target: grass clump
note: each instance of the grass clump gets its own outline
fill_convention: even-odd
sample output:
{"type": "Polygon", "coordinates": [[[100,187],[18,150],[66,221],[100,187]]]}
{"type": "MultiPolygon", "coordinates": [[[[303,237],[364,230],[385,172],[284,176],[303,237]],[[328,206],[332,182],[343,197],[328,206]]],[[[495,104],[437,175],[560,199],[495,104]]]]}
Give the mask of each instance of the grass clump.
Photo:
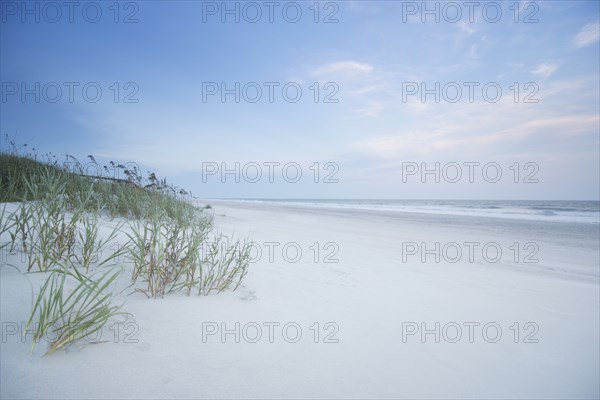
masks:
{"type": "MultiPolygon", "coordinates": [[[[94,200],[94,185],[87,187],[86,192],[78,193],[76,201],[66,195],[64,176],[54,169],[45,168],[39,170],[39,175],[33,175],[24,179],[27,191],[17,212],[9,218],[7,224],[15,228],[11,235],[11,250],[21,249],[27,258],[27,271],[31,272],[36,265],[38,271],[46,271],[60,261],[80,262],[87,272],[91,264],[109,241],[113,240],[122,225],[118,225],[106,239],[98,239],[98,215],[86,211],[94,200]],[[29,197],[37,200],[26,201],[29,197]]],[[[115,253],[100,262],[98,266],[103,265],[118,257],[119,253],[115,253]]]]}
{"type": "Polygon", "coordinates": [[[136,289],[151,298],[162,297],[166,294],[182,290],[186,291],[188,295],[194,292],[207,295],[214,291],[219,293],[229,288],[237,289],[247,272],[250,260],[250,244],[235,242],[230,246],[224,235],[218,235],[210,242],[209,237],[212,228],[210,220],[198,218],[187,224],[179,224],[173,220],[161,218],[158,212],[153,218],[133,225],[129,235],[131,245],[128,250],[134,263],[132,282],[142,280],[146,286],[136,289]]]}
{"type": "Polygon", "coordinates": [[[0,152],[0,202],[20,202],[15,212],[8,213],[4,205],[0,210],[0,236],[10,235],[10,241],[2,244],[10,253],[21,252],[25,255],[25,271],[47,274],[33,305],[27,324],[28,329],[33,323],[34,340],[38,341],[50,333],[55,338],[49,343],[48,354],[99,331],[110,318],[123,313],[120,306],[113,305],[111,288],[124,268],[131,266],[131,281],[135,291],[154,298],[181,291],[205,295],[239,287],[248,270],[251,246],[237,241],[230,244],[227,237],[213,231],[212,217],[199,208],[186,200],[192,194],[157,178],[154,172],[143,178],[137,167],[109,162],[110,169],[123,172],[125,179],[87,174],[88,170],[109,172],[108,166],[101,166],[89,155],[91,162],[86,167],[71,155],[61,165],[52,153],[40,158],[34,153],[20,154],[25,145],[17,148],[11,141],[12,149],[0,152]],[[99,220],[100,214],[119,219],[113,229],[101,231],[99,220]],[[117,251],[105,252],[116,239],[127,240],[117,251]],[[120,258],[126,253],[129,261],[120,258]]]}
{"type": "Polygon", "coordinates": [[[207,295],[214,291],[219,293],[231,287],[235,290],[239,287],[243,279],[248,272],[248,268],[251,257],[251,243],[235,241],[231,245],[229,242],[229,238],[221,234],[219,235],[211,242],[206,243],[203,261],[203,268],[200,268],[197,283],[198,294],[202,294],[207,295]]]}
{"type": "Polygon", "coordinates": [[[89,277],[80,273],[75,269],[60,268],[52,271],[49,275],[37,296],[31,315],[27,323],[25,331],[34,323],[34,341],[32,347],[32,351],[37,341],[43,338],[52,337],[46,354],[50,354],[72,342],[92,335],[101,330],[110,318],[123,313],[118,306],[112,305],[112,293],[108,290],[110,285],[119,277],[120,271],[108,271],[98,277],[89,277]],[[76,287],[72,290],[67,290],[67,280],[76,281],[76,287]]]}

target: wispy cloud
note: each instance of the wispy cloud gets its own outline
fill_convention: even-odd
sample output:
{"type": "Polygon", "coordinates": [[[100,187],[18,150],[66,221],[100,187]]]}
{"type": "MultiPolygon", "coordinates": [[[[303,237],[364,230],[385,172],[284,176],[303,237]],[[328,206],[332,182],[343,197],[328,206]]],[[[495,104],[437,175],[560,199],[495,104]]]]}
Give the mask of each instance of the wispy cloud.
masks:
{"type": "Polygon", "coordinates": [[[454,104],[428,103],[403,104],[404,111],[410,110],[412,123],[403,123],[392,130],[384,129],[374,133],[371,137],[355,141],[352,145],[356,152],[364,156],[374,156],[381,160],[402,160],[418,158],[430,158],[437,159],[445,157],[459,159],[466,154],[476,154],[480,157],[502,157],[533,148],[556,151],[560,149],[560,143],[569,142],[588,143],[596,137],[600,116],[584,106],[583,99],[588,98],[588,92],[579,90],[589,86],[587,80],[553,83],[548,91],[543,91],[544,96],[540,96],[542,107],[515,102],[511,96],[504,97],[498,103],[492,104],[482,101],[472,103],[462,102],[454,104]],[[577,106],[566,108],[558,100],[568,95],[577,106]],[[415,106],[424,106],[420,113],[415,106]]]}
{"type": "Polygon", "coordinates": [[[353,143],[353,147],[360,153],[374,156],[384,159],[409,159],[417,157],[440,157],[459,158],[465,154],[492,154],[497,157],[503,154],[513,154],[516,149],[527,149],[526,143],[547,141],[548,137],[564,140],[566,138],[572,139],[577,136],[591,134],[600,121],[599,115],[585,114],[584,115],[544,116],[539,116],[532,120],[525,120],[522,116],[514,121],[515,125],[505,124],[491,116],[467,123],[460,121],[448,121],[445,126],[437,126],[433,124],[424,129],[376,137],[353,143]],[[490,122],[498,125],[498,129],[481,131],[482,119],[487,127],[490,122]]]}
{"type": "Polygon", "coordinates": [[[324,75],[338,73],[350,75],[367,74],[373,71],[374,67],[369,64],[351,60],[349,61],[342,61],[326,64],[320,67],[313,71],[313,75],[324,75]]]}
{"type": "Polygon", "coordinates": [[[539,76],[543,78],[546,78],[550,76],[558,69],[559,65],[555,63],[547,61],[539,65],[530,72],[533,74],[539,76]]]}
{"type": "Polygon", "coordinates": [[[466,34],[464,35],[469,36],[475,33],[477,31],[473,28],[473,24],[465,21],[459,21],[456,25],[456,26],[460,31],[460,32],[466,34]]]}
{"type": "Polygon", "coordinates": [[[358,95],[362,95],[370,93],[374,93],[383,91],[385,88],[385,86],[381,84],[370,84],[372,85],[363,86],[356,89],[350,92],[350,93],[358,95]]]}
{"type": "Polygon", "coordinates": [[[574,44],[576,48],[584,47],[597,42],[600,40],[600,20],[594,23],[586,24],[577,34],[574,39],[574,44]]]}
{"type": "Polygon", "coordinates": [[[383,111],[384,107],[381,102],[375,101],[369,103],[366,107],[358,109],[356,111],[361,114],[370,117],[375,117],[379,116],[382,111],[383,111]]]}

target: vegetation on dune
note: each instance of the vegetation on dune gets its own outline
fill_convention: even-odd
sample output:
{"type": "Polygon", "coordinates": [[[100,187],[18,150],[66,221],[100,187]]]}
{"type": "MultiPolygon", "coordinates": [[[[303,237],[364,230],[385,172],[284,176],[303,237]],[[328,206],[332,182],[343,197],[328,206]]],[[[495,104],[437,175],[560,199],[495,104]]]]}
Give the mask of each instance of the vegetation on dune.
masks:
{"type": "Polygon", "coordinates": [[[47,355],[75,341],[95,334],[113,317],[123,313],[118,305],[112,305],[112,294],[109,289],[110,285],[118,278],[120,271],[108,271],[98,276],[89,277],[78,272],[76,268],[63,268],[52,270],[41,288],[26,326],[26,330],[35,323],[32,351],[36,341],[46,337],[52,337],[48,346],[47,355]],[[77,286],[71,290],[66,289],[67,277],[77,282],[77,286]]]}
{"type": "Polygon", "coordinates": [[[250,246],[247,242],[232,241],[213,230],[212,217],[189,201],[190,193],[169,184],[152,173],[143,178],[137,168],[111,162],[108,166],[100,166],[92,156],[88,156],[91,161],[85,166],[69,155],[61,165],[51,153],[41,157],[11,143],[10,149],[0,151],[0,203],[19,202],[16,212],[6,212],[6,205],[0,206],[0,249],[12,254],[22,253],[27,273],[47,274],[34,302],[27,326],[34,331],[34,343],[50,331],[55,339],[48,346],[49,354],[75,341],[96,333],[114,316],[125,313],[114,304],[113,285],[122,271],[131,270],[131,292],[141,292],[152,299],[180,291],[205,295],[230,289],[236,290],[247,273],[250,257],[250,246]],[[85,174],[89,170],[109,172],[109,167],[123,172],[124,178],[85,174]],[[115,221],[114,227],[101,235],[99,216],[107,216],[115,221]]]}
{"type": "Polygon", "coordinates": [[[3,150],[0,154],[0,202],[13,202],[39,200],[48,195],[43,191],[47,185],[59,183],[61,192],[64,197],[67,210],[83,206],[87,212],[108,212],[111,217],[142,218],[150,217],[155,207],[159,207],[168,217],[181,222],[189,218],[194,218],[198,208],[183,200],[189,193],[184,190],[168,184],[165,180],[158,180],[154,173],[149,173],[147,179],[141,176],[136,165],[129,169],[124,165],[110,162],[109,166],[100,166],[92,156],[88,156],[91,161],[84,165],[72,156],[67,155],[65,160],[61,165],[53,155],[46,155],[39,160],[31,158],[31,155],[20,155],[14,150],[9,153],[3,150]],[[86,170],[100,173],[97,175],[87,175],[86,170]],[[91,192],[91,199],[80,198],[91,192]],[[113,177],[123,175],[124,178],[113,177]]]}

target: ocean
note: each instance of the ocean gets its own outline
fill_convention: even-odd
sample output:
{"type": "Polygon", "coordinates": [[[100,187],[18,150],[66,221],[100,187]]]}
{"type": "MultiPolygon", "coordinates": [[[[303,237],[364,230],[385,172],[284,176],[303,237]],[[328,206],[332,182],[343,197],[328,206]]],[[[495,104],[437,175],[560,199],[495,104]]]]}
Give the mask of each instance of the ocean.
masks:
{"type": "Polygon", "coordinates": [[[512,219],[539,221],[590,224],[600,224],[600,201],[562,201],[534,200],[396,200],[348,199],[226,199],[244,202],[259,203],[271,203],[291,205],[329,208],[404,212],[434,214],[512,219]]]}

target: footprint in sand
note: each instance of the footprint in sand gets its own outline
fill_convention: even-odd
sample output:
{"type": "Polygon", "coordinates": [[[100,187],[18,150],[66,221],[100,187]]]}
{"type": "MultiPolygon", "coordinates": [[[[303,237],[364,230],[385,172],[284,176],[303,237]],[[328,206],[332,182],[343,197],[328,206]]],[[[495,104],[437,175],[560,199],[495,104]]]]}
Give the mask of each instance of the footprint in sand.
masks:
{"type": "Polygon", "coordinates": [[[246,301],[254,301],[258,300],[258,298],[253,290],[249,290],[246,294],[240,297],[241,300],[246,301]]]}

